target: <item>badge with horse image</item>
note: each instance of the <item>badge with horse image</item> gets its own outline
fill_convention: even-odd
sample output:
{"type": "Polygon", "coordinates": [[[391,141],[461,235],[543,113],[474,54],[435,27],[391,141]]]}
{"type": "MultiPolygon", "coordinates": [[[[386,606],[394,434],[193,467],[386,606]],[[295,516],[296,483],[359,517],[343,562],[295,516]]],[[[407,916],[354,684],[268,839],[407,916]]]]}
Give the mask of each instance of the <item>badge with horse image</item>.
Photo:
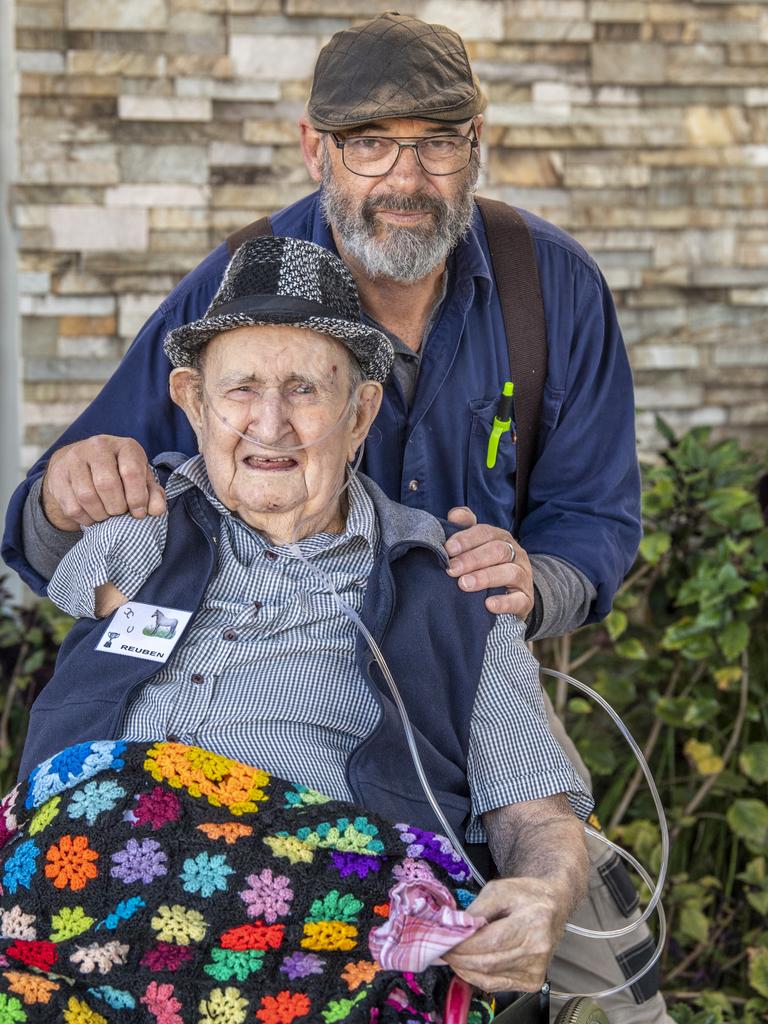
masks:
{"type": "Polygon", "coordinates": [[[132,601],[119,607],[110,620],[95,649],[106,653],[152,661],[161,664],[167,661],[192,616],[192,612],[132,601]]]}

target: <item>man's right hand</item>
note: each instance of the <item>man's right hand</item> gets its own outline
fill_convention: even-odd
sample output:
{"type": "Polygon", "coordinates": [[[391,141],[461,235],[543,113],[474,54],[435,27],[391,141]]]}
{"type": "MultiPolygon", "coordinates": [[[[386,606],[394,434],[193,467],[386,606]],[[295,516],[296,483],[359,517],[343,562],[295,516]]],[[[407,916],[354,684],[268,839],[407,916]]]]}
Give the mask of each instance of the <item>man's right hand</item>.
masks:
{"type": "Polygon", "coordinates": [[[138,520],[148,515],[161,515],[165,510],[165,493],[154,477],[145,452],[138,442],[130,438],[107,435],[98,435],[61,448],[51,456],[42,482],[42,505],[46,518],[55,528],[71,532],[113,516],[129,513],[138,520]]]}

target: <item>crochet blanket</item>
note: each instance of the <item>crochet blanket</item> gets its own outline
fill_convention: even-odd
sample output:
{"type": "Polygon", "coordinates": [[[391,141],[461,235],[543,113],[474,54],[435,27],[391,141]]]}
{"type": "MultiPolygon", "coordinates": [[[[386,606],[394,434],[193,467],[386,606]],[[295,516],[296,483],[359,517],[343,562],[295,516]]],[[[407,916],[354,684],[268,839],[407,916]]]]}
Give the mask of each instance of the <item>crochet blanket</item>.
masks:
{"type": "MultiPolygon", "coordinates": [[[[383,970],[369,952],[368,934],[388,919],[390,890],[400,882],[430,878],[446,886],[462,908],[474,897],[467,866],[443,837],[401,824],[392,825],[373,814],[202,749],[170,742],[132,743],[105,740],[70,747],[38,766],[0,805],[0,925],[0,1024],[63,1021],[67,1024],[122,1022],[154,1024],[309,1024],[398,1024],[439,1023],[451,974],[447,967],[431,967],[418,974],[383,970]]],[[[469,1024],[488,1024],[491,1008],[477,997],[470,1008],[469,1024]]]]}

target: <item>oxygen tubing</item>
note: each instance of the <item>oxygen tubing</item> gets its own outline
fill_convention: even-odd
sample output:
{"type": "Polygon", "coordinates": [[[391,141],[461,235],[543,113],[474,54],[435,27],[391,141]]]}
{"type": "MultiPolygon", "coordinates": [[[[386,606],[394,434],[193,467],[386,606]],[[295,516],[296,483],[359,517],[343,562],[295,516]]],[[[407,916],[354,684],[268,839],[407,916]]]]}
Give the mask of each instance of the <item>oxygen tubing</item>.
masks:
{"type": "MultiPolygon", "coordinates": [[[[602,696],[585,684],[563,672],[541,668],[542,673],[565,681],[589,696],[605,710],[617,726],[632,750],[648,783],[658,816],[662,843],[661,865],[656,883],[632,854],[589,826],[584,826],[587,835],[609,847],[634,867],[651,893],[651,899],[640,917],[635,921],[619,929],[603,930],[587,929],[569,922],[564,929],[586,938],[618,938],[636,930],[657,910],[659,921],[659,936],[653,955],[640,970],[617,986],[595,992],[581,993],[550,991],[555,998],[604,998],[618,993],[633,985],[653,968],[661,956],[666,938],[666,920],[660,898],[667,872],[669,855],[669,836],[667,822],[655,782],[642,752],[620,717],[602,696]]],[[[380,648],[356,611],[343,600],[330,576],[323,570],[309,561],[302,551],[297,537],[288,545],[294,556],[303,561],[314,574],[324,582],[343,614],[351,620],[363,635],[386,681],[401,720],[410,754],[422,789],[446,836],[465,861],[474,880],[482,887],[487,882],[468,856],[437,801],[423,767],[408,714],[396,683],[380,648]]],[[[335,501],[349,485],[352,475],[356,473],[363,455],[362,445],[354,464],[348,467],[343,484],[337,489],[331,501],[335,501]]],[[[324,437],[294,448],[306,448],[323,440],[340,424],[336,424],[324,437]]],[[[294,527],[294,538],[308,520],[303,520],[294,527]]],[[[246,440],[261,444],[256,439],[240,434],[246,440]]],[[[234,430],[230,423],[224,420],[226,426],[234,430]]],[[[344,415],[352,405],[350,400],[344,415]]]]}

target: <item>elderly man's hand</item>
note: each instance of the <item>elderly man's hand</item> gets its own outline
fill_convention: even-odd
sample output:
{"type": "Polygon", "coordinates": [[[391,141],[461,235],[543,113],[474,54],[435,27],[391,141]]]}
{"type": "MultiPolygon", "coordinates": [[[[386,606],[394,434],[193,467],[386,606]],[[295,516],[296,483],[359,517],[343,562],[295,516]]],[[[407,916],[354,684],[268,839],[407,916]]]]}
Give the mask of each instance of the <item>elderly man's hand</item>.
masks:
{"type": "Polygon", "coordinates": [[[489,923],[442,957],[446,963],[465,981],[485,991],[537,991],[545,981],[548,964],[564,927],[563,907],[568,904],[561,887],[540,878],[523,877],[490,881],[468,908],[470,913],[484,916],[489,923]]]}
{"type": "Polygon", "coordinates": [[[72,532],[108,518],[128,512],[135,518],[162,514],[165,509],[165,495],[163,489],[155,480],[142,447],[134,439],[109,435],[99,435],[61,448],[51,456],[42,484],[42,506],[47,519],[55,528],[72,532]]]}
{"type": "Polygon", "coordinates": [[[507,595],[497,595],[486,599],[486,606],[490,612],[513,614],[524,620],[533,607],[534,600],[532,568],[525,550],[516,543],[509,531],[487,525],[478,525],[475,515],[466,507],[450,509],[447,517],[449,521],[465,528],[447,540],[445,547],[450,559],[448,574],[458,578],[459,587],[467,591],[479,591],[491,588],[503,587],[507,589],[507,595]]]}

